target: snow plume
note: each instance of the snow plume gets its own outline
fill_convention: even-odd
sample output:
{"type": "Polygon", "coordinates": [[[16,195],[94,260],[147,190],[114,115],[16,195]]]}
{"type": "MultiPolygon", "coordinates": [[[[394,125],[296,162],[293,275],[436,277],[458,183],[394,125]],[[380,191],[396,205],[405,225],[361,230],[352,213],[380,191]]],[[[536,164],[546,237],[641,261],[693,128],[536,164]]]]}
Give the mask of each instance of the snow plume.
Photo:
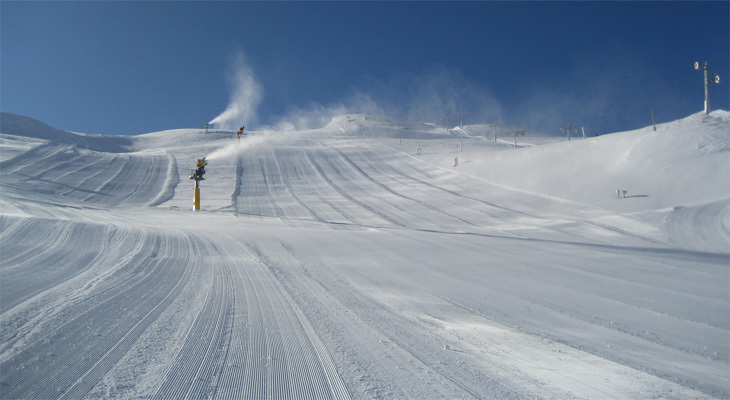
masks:
{"type": "Polygon", "coordinates": [[[611,56],[598,57],[567,67],[562,78],[554,81],[536,81],[522,93],[510,108],[507,118],[510,124],[557,135],[563,135],[559,128],[568,124],[585,126],[586,134],[590,136],[641,128],[652,124],[652,109],[657,123],[683,118],[688,110],[702,110],[702,88],[691,76],[674,81],[667,80],[667,76],[677,69],[688,68],[684,66],[670,66],[663,70],[656,70],[631,56],[623,57],[610,52],[611,56]],[[699,93],[695,98],[691,93],[699,93]]]}
{"type": "Polygon", "coordinates": [[[388,85],[392,88],[404,87],[405,117],[410,116],[410,120],[419,122],[423,117],[423,122],[446,126],[447,113],[451,128],[459,123],[459,115],[463,112],[467,112],[463,120],[468,124],[497,122],[502,120],[502,107],[488,87],[479,84],[470,80],[459,71],[443,67],[435,67],[424,73],[395,77],[388,85]]]}
{"type": "Polygon", "coordinates": [[[224,160],[228,160],[243,154],[248,150],[253,148],[269,140],[270,139],[270,135],[266,133],[258,133],[253,136],[244,136],[240,140],[221,148],[206,156],[206,160],[211,161],[224,160]]]}
{"type": "Polygon", "coordinates": [[[405,73],[396,74],[385,80],[370,78],[359,82],[360,98],[368,98],[372,103],[377,104],[379,109],[384,110],[383,115],[405,119],[415,122],[434,123],[444,127],[446,121],[445,113],[449,115],[450,126],[455,126],[458,122],[458,117],[461,112],[466,112],[465,123],[471,124],[500,121],[502,114],[502,107],[489,88],[470,80],[459,71],[442,66],[435,66],[417,74],[405,73]]]}
{"type": "Polygon", "coordinates": [[[372,113],[376,114],[387,115],[387,110],[378,105],[368,94],[357,92],[341,101],[327,105],[323,105],[319,103],[312,103],[305,107],[293,107],[286,116],[279,118],[275,124],[270,129],[275,131],[284,132],[297,131],[320,128],[328,124],[335,117],[347,114],[356,113],[372,113]]]}
{"type": "Polygon", "coordinates": [[[252,69],[247,63],[243,51],[239,50],[236,54],[228,76],[229,83],[231,87],[231,96],[228,107],[222,113],[208,123],[220,129],[237,129],[242,125],[249,124],[255,121],[257,109],[263,97],[263,87],[257,79],[252,69]]]}
{"type": "Polygon", "coordinates": [[[423,73],[417,74],[396,74],[389,79],[365,78],[354,84],[354,91],[342,100],[325,105],[318,103],[313,103],[303,108],[299,107],[291,109],[287,115],[279,119],[272,129],[281,131],[319,128],[329,123],[333,117],[348,114],[359,114],[370,113],[402,119],[410,118],[412,122],[419,122],[423,113],[423,123],[436,123],[441,126],[445,125],[445,113],[449,114],[450,126],[458,125],[458,116],[463,111],[467,112],[464,122],[469,124],[501,121],[502,115],[502,108],[489,89],[472,82],[457,71],[442,67],[435,67],[423,73]]]}

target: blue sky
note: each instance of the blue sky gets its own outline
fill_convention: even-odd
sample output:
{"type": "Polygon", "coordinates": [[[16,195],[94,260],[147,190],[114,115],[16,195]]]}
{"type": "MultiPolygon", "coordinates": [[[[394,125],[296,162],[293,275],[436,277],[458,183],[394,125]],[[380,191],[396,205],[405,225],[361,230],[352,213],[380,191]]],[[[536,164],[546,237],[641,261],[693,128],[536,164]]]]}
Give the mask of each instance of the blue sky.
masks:
{"type": "Polygon", "coordinates": [[[466,123],[500,122],[555,133],[566,123],[582,124],[594,135],[650,125],[652,108],[659,122],[682,118],[703,108],[702,73],[691,68],[695,61],[709,61],[711,70],[724,80],[710,88],[713,109],[729,109],[730,6],[728,2],[197,2],[4,2],[0,3],[0,109],[26,115],[68,131],[109,134],[135,134],[175,128],[199,128],[223,112],[241,91],[234,77],[246,74],[255,81],[259,99],[248,104],[244,124],[251,130],[299,117],[320,116],[338,112],[377,112],[396,117],[417,119],[420,112],[442,124],[448,111],[453,126],[457,112],[467,111],[466,123]]]}

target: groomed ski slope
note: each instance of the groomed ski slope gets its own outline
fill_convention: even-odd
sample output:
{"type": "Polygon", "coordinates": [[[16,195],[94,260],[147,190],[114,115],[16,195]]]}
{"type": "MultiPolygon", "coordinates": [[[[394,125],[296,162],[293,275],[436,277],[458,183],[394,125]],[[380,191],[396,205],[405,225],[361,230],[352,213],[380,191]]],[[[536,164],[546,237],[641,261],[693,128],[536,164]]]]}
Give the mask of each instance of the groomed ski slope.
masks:
{"type": "Polygon", "coordinates": [[[182,129],[131,136],[105,137],[62,132],[25,117],[3,113],[0,130],[0,398],[226,398],[241,399],[396,398],[699,399],[730,398],[730,112],[716,111],[645,129],[573,141],[532,133],[517,139],[504,130],[494,142],[492,126],[477,125],[449,130],[370,115],[342,115],[320,130],[283,132],[257,131],[236,141],[234,132],[182,129]],[[192,212],[192,185],[187,173],[204,154],[210,161],[201,185],[202,211],[192,212]],[[625,199],[616,199],[616,189],[628,191],[625,199]]]}

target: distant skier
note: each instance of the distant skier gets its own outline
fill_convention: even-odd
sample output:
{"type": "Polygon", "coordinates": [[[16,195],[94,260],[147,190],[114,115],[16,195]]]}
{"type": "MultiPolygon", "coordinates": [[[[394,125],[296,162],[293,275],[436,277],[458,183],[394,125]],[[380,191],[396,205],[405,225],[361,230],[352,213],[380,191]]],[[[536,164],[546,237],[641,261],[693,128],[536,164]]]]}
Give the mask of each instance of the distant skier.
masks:
{"type": "Polygon", "coordinates": [[[208,133],[209,123],[206,123],[205,126],[205,131],[206,135],[208,133]]]}

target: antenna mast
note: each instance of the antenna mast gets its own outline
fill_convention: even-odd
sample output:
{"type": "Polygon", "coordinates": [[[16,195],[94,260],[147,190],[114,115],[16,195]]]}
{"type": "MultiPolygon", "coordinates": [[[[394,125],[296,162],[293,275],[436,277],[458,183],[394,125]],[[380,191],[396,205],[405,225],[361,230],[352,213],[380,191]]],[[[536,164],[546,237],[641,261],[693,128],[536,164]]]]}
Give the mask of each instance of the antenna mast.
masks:
{"type": "Polygon", "coordinates": [[[710,105],[709,89],[709,85],[714,83],[716,84],[720,82],[720,78],[717,74],[710,80],[709,73],[709,67],[708,62],[705,62],[703,67],[699,62],[695,62],[693,67],[697,70],[704,70],[704,83],[705,97],[704,108],[705,114],[709,114],[711,110],[710,105]]]}

